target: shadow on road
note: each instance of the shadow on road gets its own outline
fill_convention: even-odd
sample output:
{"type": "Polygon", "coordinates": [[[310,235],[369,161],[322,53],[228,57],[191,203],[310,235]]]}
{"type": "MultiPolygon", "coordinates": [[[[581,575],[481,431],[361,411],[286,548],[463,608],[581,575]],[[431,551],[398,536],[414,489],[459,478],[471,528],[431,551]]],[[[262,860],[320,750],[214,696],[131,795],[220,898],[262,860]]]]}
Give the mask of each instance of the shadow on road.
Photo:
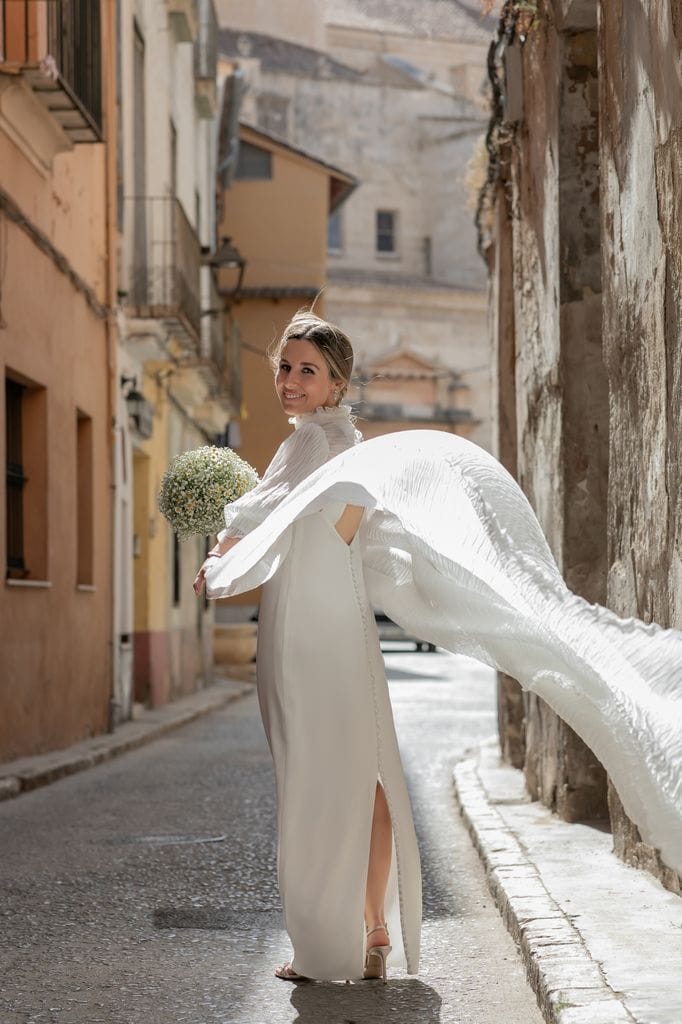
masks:
{"type": "Polygon", "coordinates": [[[290,1002],[298,1013],[291,1024],[318,1024],[322,1021],[342,1021],[346,1024],[362,1024],[366,1022],[399,1021],[403,1024],[439,1024],[442,999],[435,990],[417,979],[390,980],[386,986],[380,981],[359,982],[349,985],[342,983],[317,982],[294,985],[290,1002]]]}

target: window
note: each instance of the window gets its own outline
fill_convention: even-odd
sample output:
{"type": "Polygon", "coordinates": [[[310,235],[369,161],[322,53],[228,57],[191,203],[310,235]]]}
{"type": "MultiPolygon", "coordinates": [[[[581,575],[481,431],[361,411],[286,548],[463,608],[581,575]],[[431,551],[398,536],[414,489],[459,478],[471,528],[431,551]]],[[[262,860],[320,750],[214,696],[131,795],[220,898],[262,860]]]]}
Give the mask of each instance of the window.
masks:
{"type": "Polygon", "coordinates": [[[343,244],[341,214],[339,208],[329,215],[328,224],[328,250],[337,252],[342,250],[343,244]]]}
{"type": "Polygon", "coordinates": [[[268,180],[272,178],[272,155],[270,151],[244,141],[240,141],[239,146],[236,178],[243,180],[268,180]]]}
{"type": "Polygon", "coordinates": [[[379,253],[395,253],[397,248],[396,245],[396,215],[394,211],[378,210],[376,214],[376,251],[379,253]]]}
{"type": "Polygon", "coordinates": [[[61,76],[99,129],[102,125],[102,57],[100,4],[87,0],[70,0],[70,2],[50,3],[46,5],[48,17],[48,52],[54,57],[61,76]]]}
{"type": "Polygon", "coordinates": [[[424,236],[422,240],[422,249],[424,260],[424,272],[426,277],[432,277],[432,240],[431,236],[424,236]]]}
{"type": "Polygon", "coordinates": [[[48,533],[47,510],[47,393],[45,388],[20,376],[8,374],[5,378],[6,490],[6,530],[7,552],[6,574],[8,578],[20,579],[29,577],[33,580],[47,580],[47,543],[48,533]]]}
{"type": "Polygon", "coordinates": [[[91,586],[93,581],[93,449],[92,418],[77,410],[76,417],[76,527],[77,531],[76,546],[77,556],[76,581],[78,585],[91,586]]]}
{"type": "Polygon", "coordinates": [[[5,386],[6,414],[6,493],[7,513],[6,517],[7,529],[7,575],[25,575],[23,524],[23,496],[25,480],[22,457],[22,404],[23,386],[10,379],[6,379],[5,386]]]}
{"type": "Polygon", "coordinates": [[[173,559],[172,574],[172,602],[174,606],[180,605],[181,587],[180,560],[181,556],[180,543],[177,535],[173,530],[172,535],[172,540],[173,550],[172,555],[173,559]]]}

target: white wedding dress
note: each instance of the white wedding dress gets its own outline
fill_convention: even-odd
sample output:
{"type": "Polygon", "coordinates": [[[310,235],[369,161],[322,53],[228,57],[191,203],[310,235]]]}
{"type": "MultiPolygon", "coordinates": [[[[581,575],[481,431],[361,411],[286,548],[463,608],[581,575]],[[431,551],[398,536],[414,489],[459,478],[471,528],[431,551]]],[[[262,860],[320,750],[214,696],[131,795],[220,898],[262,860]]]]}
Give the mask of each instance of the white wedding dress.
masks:
{"type": "Polygon", "coordinates": [[[515,481],[491,455],[465,439],[438,431],[405,431],[362,442],[345,407],[301,415],[257,487],[225,510],[227,534],[243,539],[206,572],[207,596],[218,599],[265,584],[259,622],[258,693],[277,778],[279,829],[278,873],[286,926],[294,946],[293,968],[314,978],[355,978],[361,975],[364,952],[363,910],[373,798],[377,777],[384,784],[393,826],[393,853],[386,908],[393,950],[387,963],[417,973],[421,914],[420,867],[410,807],[401,766],[372,608],[379,607],[413,634],[452,651],[467,654],[510,674],[548,702],[580,735],[604,764],[630,817],[671,867],[682,871],[682,632],[619,617],[572,594],[565,586],[534,513],[515,481]],[[365,507],[363,523],[349,546],[333,528],[346,502],[365,507]]]}

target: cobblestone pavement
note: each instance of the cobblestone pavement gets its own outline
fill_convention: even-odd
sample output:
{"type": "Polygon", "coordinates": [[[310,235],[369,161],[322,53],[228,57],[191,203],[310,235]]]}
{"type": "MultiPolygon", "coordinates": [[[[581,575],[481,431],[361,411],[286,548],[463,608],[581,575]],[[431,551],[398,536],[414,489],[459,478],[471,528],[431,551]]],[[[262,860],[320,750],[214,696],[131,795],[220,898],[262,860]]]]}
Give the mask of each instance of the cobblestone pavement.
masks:
{"type": "Polygon", "coordinates": [[[254,694],[130,754],[0,805],[0,1024],[361,1024],[388,1021],[404,1024],[539,1024],[541,1018],[515,947],[489,897],[482,871],[454,805],[451,766],[465,751],[495,731],[494,686],[490,672],[447,654],[396,653],[387,656],[397,727],[415,811],[424,871],[423,965],[419,978],[395,975],[387,987],[378,983],[293,985],[273,978],[273,967],[290,955],[282,925],[275,881],[275,785],[254,694]]]}

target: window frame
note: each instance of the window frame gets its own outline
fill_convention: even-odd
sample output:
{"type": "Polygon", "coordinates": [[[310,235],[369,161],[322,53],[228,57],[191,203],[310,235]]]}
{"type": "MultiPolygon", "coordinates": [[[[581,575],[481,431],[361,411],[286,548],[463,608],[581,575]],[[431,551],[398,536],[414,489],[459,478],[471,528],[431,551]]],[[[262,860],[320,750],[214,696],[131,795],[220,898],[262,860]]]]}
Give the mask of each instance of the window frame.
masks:
{"type": "Polygon", "coordinates": [[[342,209],[338,207],[328,215],[327,235],[327,251],[332,254],[339,254],[344,252],[344,225],[342,217],[342,209]],[[339,245],[331,245],[331,226],[334,219],[337,226],[339,245]]]}
{"type": "Polygon", "coordinates": [[[94,432],[93,418],[77,407],[75,418],[75,443],[76,465],[75,483],[76,564],[76,586],[89,587],[94,585],[94,432]]]}
{"type": "Polygon", "coordinates": [[[251,182],[260,181],[272,181],[274,176],[274,163],[272,151],[247,140],[240,140],[234,178],[235,181],[247,181],[251,182]],[[255,169],[251,164],[250,173],[245,173],[244,157],[250,152],[261,154],[267,156],[267,173],[253,173],[255,169]]]}
{"type": "Polygon", "coordinates": [[[5,381],[5,429],[6,441],[5,464],[6,492],[6,578],[25,578],[28,574],[26,563],[24,518],[24,491],[27,478],[24,472],[23,445],[23,402],[25,386],[7,375],[5,381]],[[14,436],[12,436],[12,424],[14,420],[14,436]],[[11,532],[14,526],[15,532],[14,537],[11,532]],[[18,453],[19,461],[14,458],[18,453]]]}
{"type": "Polygon", "coordinates": [[[398,211],[393,209],[377,208],[375,215],[375,254],[379,257],[394,257],[399,255],[397,238],[398,234],[398,211]],[[386,216],[390,216],[391,220],[390,234],[391,248],[383,248],[380,243],[382,236],[386,237],[389,233],[387,229],[380,226],[380,219],[386,216]]]}

